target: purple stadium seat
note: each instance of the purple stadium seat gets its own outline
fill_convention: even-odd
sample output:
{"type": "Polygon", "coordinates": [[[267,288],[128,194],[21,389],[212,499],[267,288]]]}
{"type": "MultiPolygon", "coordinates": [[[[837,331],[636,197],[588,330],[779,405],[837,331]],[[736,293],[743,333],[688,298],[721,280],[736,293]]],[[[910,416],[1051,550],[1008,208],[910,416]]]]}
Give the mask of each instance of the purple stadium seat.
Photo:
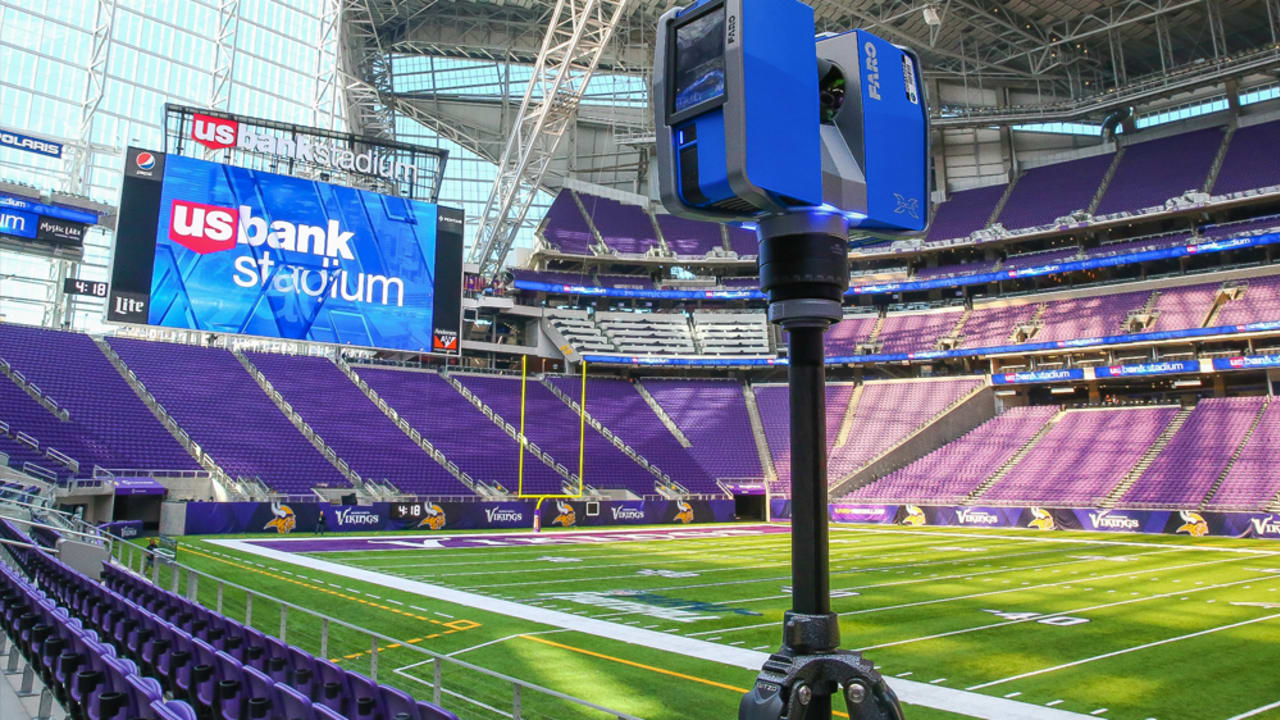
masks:
{"type": "Polygon", "coordinates": [[[590,274],[553,271],[539,271],[523,269],[512,269],[513,278],[519,281],[538,282],[556,285],[585,286],[593,286],[597,283],[590,274]]]}
{"type": "Polygon", "coordinates": [[[315,709],[307,696],[290,686],[277,684],[276,688],[279,704],[278,708],[273,709],[273,717],[279,717],[285,720],[310,720],[316,717],[315,709]]]}
{"type": "Polygon", "coordinates": [[[985,227],[998,202],[1008,187],[1003,184],[951,193],[946,202],[935,206],[934,216],[926,237],[927,243],[967,237],[970,233],[985,227]]]}
{"type": "Polygon", "coordinates": [[[607,198],[579,193],[579,198],[600,235],[606,246],[619,253],[632,254],[642,254],[659,244],[650,215],[645,208],[620,202],[607,198]]]}
{"type": "Polygon", "coordinates": [[[588,224],[574,200],[571,190],[562,189],[553,201],[543,221],[542,230],[543,236],[552,247],[566,254],[583,255],[592,255],[590,247],[594,242],[594,237],[588,224]]]}
{"type": "Polygon", "coordinates": [[[312,709],[317,720],[348,720],[348,718],[341,713],[321,703],[314,703],[312,709]]]}
{"type": "Polygon", "coordinates": [[[687,219],[665,214],[656,214],[659,226],[670,250],[680,257],[701,258],[714,249],[723,249],[720,224],[687,219]]]}
{"type": "Polygon", "coordinates": [[[1197,508],[1229,461],[1263,406],[1265,397],[1240,397],[1236,398],[1210,398],[1201,400],[1169,443],[1121,498],[1122,504],[1145,506],[1155,505],[1188,508],[1197,508]]]}
{"type": "Polygon", "coordinates": [[[379,686],[380,700],[386,720],[422,720],[419,707],[413,698],[399,689],[386,685],[379,686]]]}
{"type": "Polygon", "coordinates": [[[351,468],[367,479],[389,481],[404,493],[421,495],[472,495],[471,490],[430,457],[415,443],[328,359],[263,353],[247,353],[248,357],[301,416],[351,468]]]}
{"type": "Polygon", "coordinates": [[[1068,411],[1008,473],[981,496],[981,500],[1038,504],[1052,503],[1068,507],[1095,507],[1128,473],[1172,420],[1178,410],[1173,406],[1068,411]]]}
{"type": "Polygon", "coordinates": [[[258,477],[279,492],[308,493],[314,486],[351,487],[344,476],[290,423],[231,353],[224,350],[112,337],[108,341],[149,390],[189,434],[233,477],[245,476],[258,477]],[[227,424],[227,417],[237,418],[234,432],[227,424]],[[192,384],[192,377],[202,380],[192,384]]]}
{"type": "Polygon", "coordinates": [[[1223,141],[1223,129],[1214,127],[1180,134],[1170,137],[1128,145],[1094,215],[1103,215],[1163,205],[1166,200],[1189,191],[1201,191],[1206,181],[1209,169],[1223,141]]]}
{"type": "MultiPolygon", "coordinates": [[[[683,447],[654,413],[632,383],[624,380],[588,378],[587,383],[587,407],[589,413],[651,463],[655,464],[686,488],[695,493],[717,494],[721,493],[712,474],[695,460],[690,451],[683,447]]],[[[573,377],[553,377],[550,381],[569,397],[579,397],[581,393],[581,380],[573,377]]],[[[726,477],[718,469],[715,476],[726,477]]]]}
{"type": "Polygon", "coordinates": [[[689,452],[707,474],[717,477],[751,479],[764,477],[752,436],[752,431],[742,387],[738,382],[715,380],[675,380],[654,378],[643,381],[645,387],[692,444],[689,452]]]}
{"type": "Polygon", "coordinates": [[[997,221],[1007,229],[1014,230],[1049,224],[1061,217],[1087,209],[1114,157],[1113,152],[1103,155],[1047,165],[1027,170],[1018,179],[997,221]]]}
{"type": "Polygon", "coordinates": [[[1013,407],[962,436],[914,462],[850,493],[845,499],[858,502],[881,501],[950,504],[961,502],[986,479],[993,474],[1057,412],[1057,407],[1013,407]]]}
{"type": "Polygon", "coordinates": [[[418,702],[421,720],[459,720],[458,716],[444,709],[425,702],[418,702]]]}
{"type": "MultiPolygon", "coordinates": [[[[518,444],[450,385],[446,380],[434,372],[402,370],[357,366],[357,373],[413,427],[461,469],[477,480],[515,490],[518,477],[518,444]],[[450,423],[439,422],[440,417],[449,417],[450,423]]],[[[552,469],[526,455],[524,467],[525,479],[531,492],[561,493],[561,477],[552,469]]],[[[516,386],[516,405],[506,404],[500,411],[506,421],[515,425],[519,424],[518,391],[516,386]]],[[[576,472],[576,443],[572,454],[561,461],[568,465],[573,458],[576,472]]]]}
{"type": "Polygon", "coordinates": [[[1212,191],[1213,195],[1226,195],[1252,189],[1280,185],[1280,128],[1280,120],[1237,129],[1232,138],[1212,191]]]}
{"type": "MultiPolygon", "coordinates": [[[[580,443],[579,415],[539,382],[529,381],[526,387],[526,436],[576,475],[579,456],[579,448],[583,441],[584,482],[595,487],[625,488],[639,495],[653,494],[656,478],[616,447],[600,433],[588,427],[580,443]]],[[[519,378],[481,375],[457,375],[461,382],[508,422],[519,423],[521,395],[519,378]]],[[[526,477],[526,492],[560,492],[559,476],[554,476],[555,482],[550,489],[530,489],[526,477]]],[[[540,464],[526,455],[525,472],[540,464]]]]}

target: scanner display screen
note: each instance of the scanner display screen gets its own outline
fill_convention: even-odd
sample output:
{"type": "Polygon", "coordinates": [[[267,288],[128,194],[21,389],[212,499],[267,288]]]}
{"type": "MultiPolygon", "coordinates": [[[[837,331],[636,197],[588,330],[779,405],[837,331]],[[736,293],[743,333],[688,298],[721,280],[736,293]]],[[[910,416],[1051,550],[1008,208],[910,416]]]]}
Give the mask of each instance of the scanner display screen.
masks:
{"type": "Polygon", "coordinates": [[[676,46],[674,62],[674,112],[678,113],[724,95],[725,77],[724,48],[725,26],[725,11],[722,7],[676,28],[676,46]]]}

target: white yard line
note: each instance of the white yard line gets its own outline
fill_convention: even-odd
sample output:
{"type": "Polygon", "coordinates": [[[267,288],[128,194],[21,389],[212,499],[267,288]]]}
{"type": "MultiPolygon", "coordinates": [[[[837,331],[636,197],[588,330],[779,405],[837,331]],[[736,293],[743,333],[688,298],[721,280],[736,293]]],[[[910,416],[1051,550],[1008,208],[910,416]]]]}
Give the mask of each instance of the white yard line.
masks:
{"type": "MultiPolygon", "coordinates": [[[[1091,576],[1087,578],[1072,578],[1060,581],[1035,585],[1023,585],[983,592],[887,606],[881,606],[837,613],[840,617],[859,615],[947,603],[996,595],[1015,593],[1072,584],[1076,584],[1158,572],[1171,572],[1184,569],[1247,560],[1246,556],[1142,570],[1132,570],[1106,575],[1091,576]]],[[[772,622],[724,628],[714,632],[726,633],[772,626],[772,622]]],[[[693,637],[710,633],[704,632],[689,633],[693,637]]]]}
{"type": "MultiPolygon", "coordinates": [[[[656,588],[664,591],[698,589],[712,587],[724,587],[738,585],[746,585],[765,582],[790,582],[791,574],[760,578],[752,578],[730,581],[676,585],[666,585],[656,588]]],[[[861,567],[842,570],[835,570],[830,573],[832,577],[847,575],[927,567],[957,563],[956,557],[947,559],[874,567],[861,567]]],[[[977,557],[967,555],[959,560],[971,560],[970,564],[976,564],[983,561],[993,561],[1059,552],[1055,550],[1043,550],[1004,555],[977,557]]],[[[885,556],[881,559],[895,556],[885,556]]],[[[926,580],[931,578],[920,578],[926,580]]]]}
{"type": "MultiPolygon", "coordinates": [[[[779,539],[787,539],[788,535],[765,535],[736,538],[730,542],[701,544],[697,550],[647,550],[634,556],[634,561],[621,565],[609,565],[575,564],[571,567],[548,565],[531,569],[496,573],[483,571],[472,573],[447,573],[451,576],[478,574],[505,574],[513,572],[561,572],[565,570],[589,570],[594,568],[674,563],[681,562],[685,556],[705,557],[711,551],[728,550],[751,555],[756,558],[767,557],[788,558],[790,550],[786,548],[774,550],[779,539]]],[[[554,554],[585,561],[601,559],[617,560],[618,554],[583,555],[600,548],[598,544],[580,546],[539,547],[515,546],[495,549],[494,555],[509,556],[502,560],[413,563],[398,563],[393,560],[384,564],[375,556],[360,560],[361,566],[375,569],[396,570],[419,567],[442,568],[463,566],[507,565],[538,560],[528,556],[554,554]]],[[[873,551],[889,548],[908,551],[929,549],[946,541],[911,544],[893,542],[877,545],[858,546],[856,556],[864,556],[873,551]]],[[[427,577],[442,573],[423,573],[411,572],[404,575],[415,577],[427,577]]],[[[987,549],[994,551],[1005,548],[994,545],[987,549]]],[[[647,543],[630,543],[630,548],[647,543]]]]}
{"type": "MultiPolygon", "coordinates": [[[[207,542],[256,556],[433,598],[523,620],[703,660],[751,670],[759,669],[769,655],[765,652],[722,645],[692,638],[647,630],[527,605],[340,564],[310,556],[303,556],[257,546],[246,540],[207,540],[207,542]]],[[[892,686],[904,702],[990,720],[1081,720],[1089,716],[1046,708],[997,697],[895,678],[892,686]]]]}
{"type": "Polygon", "coordinates": [[[1275,709],[1280,708],[1280,701],[1278,701],[1261,707],[1239,714],[1227,719],[1228,720],[1243,720],[1246,718],[1254,717],[1264,712],[1275,709]]]}
{"type": "Polygon", "coordinates": [[[1086,607],[1066,609],[1059,612],[1040,614],[1030,618],[993,623],[919,637],[896,641],[858,648],[859,652],[908,644],[1014,625],[1036,621],[1051,617],[1076,614],[1177,596],[1184,596],[1203,591],[1227,588],[1257,581],[1259,578],[1248,578],[1242,580],[1147,596],[1086,607]]]}
{"type": "MultiPolygon", "coordinates": [[[[510,718],[512,714],[457,692],[446,689],[442,686],[441,693],[458,699],[482,708],[492,713],[510,718]]],[[[393,669],[394,673],[408,679],[434,689],[434,683],[422,679],[405,671],[419,666],[423,664],[434,662],[434,660],[430,659],[393,669]]]]}
{"type": "MultiPolygon", "coordinates": [[[[565,582],[563,575],[565,570],[588,570],[592,568],[567,567],[546,567],[533,570],[537,572],[552,573],[558,576],[544,580],[532,580],[504,583],[496,583],[472,585],[461,584],[457,586],[472,590],[494,588],[517,587],[565,582]]],[[[712,573],[767,569],[779,567],[779,562],[719,568],[701,569],[697,572],[703,575],[712,573]]],[[[877,559],[891,560],[933,554],[932,550],[926,546],[914,551],[881,556],[877,559]]],[[[625,575],[599,576],[588,578],[593,582],[602,580],[633,579],[637,576],[633,572],[625,575]]],[[[882,568],[858,568],[849,570],[833,571],[832,575],[875,570],[882,568]]],[[[642,560],[638,559],[633,562],[616,565],[637,568],[642,566],[642,560]]],[[[745,581],[731,581],[725,584],[739,584],[762,581],[757,578],[745,581]]],[[[905,564],[899,567],[918,567],[919,563],[905,564]]],[[[489,572],[481,574],[498,576],[506,574],[489,572]]],[[[657,589],[669,590],[674,588],[665,585],[657,589]]],[[[700,584],[694,587],[716,586],[714,584],[700,584]]],[[[979,561],[983,559],[975,556],[972,560],[979,561]]],[[[884,569],[898,569],[891,566],[884,569]]],[[[951,562],[949,561],[930,561],[931,562],[951,562]]]]}
{"type": "Polygon", "coordinates": [[[1017,680],[1040,675],[1150,648],[1159,646],[1270,620],[1280,618],[1280,613],[1270,615],[1208,629],[1179,636],[1106,653],[1059,665],[1034,671],[1027,672],[997,680],[970,686],[967,690],[976,690],[1017,680]]]}
{"type": "Polygon", "coordinates": [[[521,633],[510,635],[505,637],[485,642],[472,646],[460,649],[446,654],[447,657],[452,657],[489,646],[502,643],[523,636],[529,636],[553,634],[567,631],[561,627],[556,629],[521,633]]]}
{"type": "MultiPolygon", "coordinates": [[[[969,579],[987,575],[1039,570],[1059,566],[1092,562],[1092,560],[1074,559],[1073,560],[1030,566],[1009,567],[966,574],[931,576],[841,588],[832,588],[832,593],[849,592],[886,587],[960,579],[969,579]]],[[[736,606],[748,603],[776,600],[790,597],[790,593],[778,593],[773,595],[743,599],[728,599],[718,604],[729,606],[736,606]]],[[[594,616],[601,619],[609,619],[634,614],[630,612],[613,612],[594,616]]],[[[1170,551],[1166,550],[1140,554],[1144,556],[1160,554],[1170,551]]],[[[790,580],[788,576],[773,578],[774,582],[790,580]]],[[[683,589],[678,586],[661,588],[665,591],[683,589]]],[[[689,609],[695,605],[675,606],[675,609],[689,609]]],[[[1032,554],[1042,554],[1047,551],[1040,551],[1032,554]]],[[[957,562],[951,559],[946,562],[957,562]]]]}
{"type": "MultiPolygon", "coordinates": [[[[403,563],[405,553],[416,553],[411,547],[397,550],[380,551],[369,555],[369,567],[380,567],[385,560],[388,566],[409,567],[427,567],[457,565],[495,564],[506,562],[516,562],[530,555],[544,554],[552,550],[559,554],[569,555],[598,552],[604,548],[598,543],[580,543],[548,547],[540,545],[491,546],[492,550],[501,550],[501,556],[518,556],[507,560],[482,561],[465,559],[463,555],[451,556],[452,550],[464,550],[470,548],[441,548],[432,550],[432,556],[459,562],[440,562],[403,563]]],[[[766,534],[740,535],[728,538],[715,538],[699,543],[700,548],[727,549],[742,547],[774,547],[778,538],[789,538],[787,534],[770,533],[766,534]]],[[[627,545],[632,548],[653,546],[643,551],[656,555],[678,555],[699,554],[703,550],[660,549],[665,545],[670,545],[670,540],[664,539],[651,542],[631,542],[627,545]]],[[[594,555],[583,555],[584,559],[616,558],[616,554],[598,554],[594,555]]],[[[521,530],[514,530],[506,535],[519,534],[521,530]]],[[[549,533],[548,537],[554,537],[559,533],[549,533]]],[[[332,552],[344,552],[339,549],[332,552]]],[[[345,539],[345,535],[337,539],[345,539]]],[[[450,537],[464,537],[455,535],[450,537]]]]}

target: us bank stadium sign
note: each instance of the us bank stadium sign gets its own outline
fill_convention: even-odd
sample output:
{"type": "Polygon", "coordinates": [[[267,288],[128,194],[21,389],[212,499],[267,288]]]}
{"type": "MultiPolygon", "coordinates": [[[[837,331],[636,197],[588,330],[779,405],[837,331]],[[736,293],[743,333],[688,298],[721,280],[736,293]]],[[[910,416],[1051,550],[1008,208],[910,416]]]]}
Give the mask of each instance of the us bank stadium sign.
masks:
{"type": "Polygon", "coordinates": [[[1215,370],[1225,371],[1280,367],[1280,355],[1270,354],[1271,355],[1242,356],[1213,359],[1213,366],[1215,370]]]}
{"type": "Polygon", "coordinates": [[[380,183],[384,193],[435,202],[448,152],[435,148],[382,140],[270,120],[181,106],[165,105],[166,151],[171,154],[204,157],[212,152],[231,154],[231,164],[291,175],[305,175],[338,185],[363,183],[342,182],[343,177],[380,183]]]}

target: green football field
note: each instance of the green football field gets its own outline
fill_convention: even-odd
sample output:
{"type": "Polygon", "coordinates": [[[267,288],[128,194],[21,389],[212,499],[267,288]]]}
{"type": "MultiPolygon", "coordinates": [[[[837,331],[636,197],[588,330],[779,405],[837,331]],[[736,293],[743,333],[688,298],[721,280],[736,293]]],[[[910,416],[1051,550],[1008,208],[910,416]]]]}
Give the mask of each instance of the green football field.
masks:
{"type": "MultiPolygon", "coordinates": [[[[862,649],[905,697],[923,698],[929,688],[945,689],[944,710],[907,703],[907,719],[973,717],[986,698],[1009,698],[1027,718],[1080,716],[1133,720],[1280,718],[1280,546],[1265,541],[1069,532],[837,526],[831,531],[833,609],[840,614],[844,647],[862,649]]],[[[542,533],[552,544],[430,548],[387,545],[378,550],[286,553],[250,550],[253,539],[185,538],[179,551],[180,562],[265,596],[315,610],[386,636],[375,640],[338,624],[329,626],[323,650],[334,661],[431,700],[437,664],[421,648],[645,720],[736,718],[738,698],[756,674],[741,663],[716,658],[776,648],[790,580],[788,535],[755,533],[743,525],[743,535],[598,543],[581,541],[570,533],[542,533]]],[[[447,662],[440,664],[441,703],[465,720],[511,717],[514,691],[511,682],[447,662]]],[[[554,719],[617,717],[527,689],[520,692],[521,717],[554,719]]],[[[243,620],[246,593],[202,579],[196,589],[201,601],[243,620]]],[[[321,633],[318,621],[292,610],[284,621],[288,641],[319,654],[321,633]]],[[[281,630],[280,606],[258,596],[249,610],[252,624],[274,635],[281,630]]]]}

